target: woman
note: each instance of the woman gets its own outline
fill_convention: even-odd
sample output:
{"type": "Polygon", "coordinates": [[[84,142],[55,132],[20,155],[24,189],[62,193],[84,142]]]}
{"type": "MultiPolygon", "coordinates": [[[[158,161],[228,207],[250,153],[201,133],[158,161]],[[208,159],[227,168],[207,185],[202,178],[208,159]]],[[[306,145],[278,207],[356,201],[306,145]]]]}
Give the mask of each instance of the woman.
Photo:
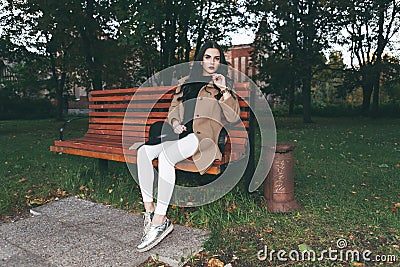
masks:
{"type": "Polygon", "coordinates": [[[228,72],[227,63],[221,48],[215,41],[207,41],[200,49],[189,76],[182,85],[178,86],[169,109],[168,120],[174,131],[179,136],[178,140],[168,141],[154,145],[144,145],[139,148],[137,156],[138,177],[145,209],[144,218],[144,232],[140,243],[137,247],[138,251],[147,251],[156,245],[173,230],[173,225],[166,216],[167,209],[173,192],[175,181],[175,164],[192,156],[194,162],[200,174],[204,174],[216,159],[221,159],[222,155],[218,147],[218,138],[222,125],[221,121],[223,117],[229,122],[234,122],[240,119],[239,115],[240,109],[237,98],[231,90],[233,86],[227,76],[228,72]],[[159,176],[157,197],[158,201],[156,206],[153,200],[153,186],[154,180],[152,160],[158,157],[158,168],[159,176]]]}

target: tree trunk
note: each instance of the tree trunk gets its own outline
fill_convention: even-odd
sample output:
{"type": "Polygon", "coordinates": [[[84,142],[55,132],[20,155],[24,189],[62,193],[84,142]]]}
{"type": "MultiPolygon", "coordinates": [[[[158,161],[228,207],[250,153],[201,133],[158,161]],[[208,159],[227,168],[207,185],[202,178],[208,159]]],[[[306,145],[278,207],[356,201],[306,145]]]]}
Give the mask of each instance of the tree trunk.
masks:
{"type": "Polygon", "coordinates": [[[305,69],[308,71],[304,73],[303,84],[302,92],[303,104],[303,122],[306,123],[311,123],[313,122],[311,118],[311,78],[312,80],[311,67],[309,66],[305,69]]]}
{"type": "Polygon", "coordinates": [[[367,116],[369,115],[370,106],[372,91],[373,93],[373,86],[370,82],[366,81],[367,82],[363,82],[362,87],[363,96],[362,109],[362,115],[367,116]]]}
{"type": "Polygon", "coordinates": [[[64,91],[66,77],[66,73],[64,70],[61,74],[61,78],[59,84],[60,97],[62,102],[61,111],[61,115],[63,118],[64,110],[67,112],[68,112],[68,107],[69,109],[68,102],[68,98],[65,98],[63,93],[64,91]]]}
{"type": "Polygon", "coordinates": [[[376,73],[374,73],[373,90],[373,99],[372,106],[371,115],[373,118],[377,118],[379,115],[379,101],[380,83],[380,79],[381,73],[380,66],[380,62],[376,62],[376,73]]]}
{"type": "Polygon", "coordinates": [[[295,86],[293,78],[290,82],[289,85],[289,115],[295,114],[294,113],[294,108],[295,100],[294,98],[295,86]]]}
{"type": "Polygon", "coordinates": [[[86,60],[89,76],[92,80],[92,85],[94,90],[102,90],[102,75],[101,62],[98,62],[98,58],[93,51],[98,51],[98,47],[96,46],[97,38],[95,27],[96,23],[93,17],[94,13],[94,0],[87,0],[86,15],[86,19],[84,25],[81,27],[81,31],[84,48],[85,50],[86,60]]]}
{"type": "Polygon", "coordinates": [[[386,41],[384,35],[384,31],[385,11],[387,7],[384,3],[380,3],[379,6],[378,32],[378,43],[376,53],[376,61],[374,66],[373,79],[373,99],[371,115],[375,118],[379,116],[379,99],[380,83],[380,79],[382,68],[382,56],[384,49],[386,45],[386,41]]]}
{"type": "Polygon", "coordinates": [[[63,99],[63,93],[61,90],[64,88],[60,86],[59,87],[58,75],[57,75],[55,59],[53,54],[52,53],[48,53],[50,54],[50,60],[51,66],[52,78],[54,83],[56,102],[56,112],[55,116],[56,120],[62,120],[63,116],[63,108],[64,104],[63,99]]]}
{"type": "MultiPolygon", "coordinates": [[[[207,13],[205,17],[202,17],[202,22],[198,32],[198,37],[196,43],[195,55],[193,56],[196,58],[200,49],[201,45],[202,45],[205,34],[205,30],[211,11],[211,1],[209,0],[208,1],[207,13]]],[[[203,0],[201,6],[200,10],[203,10],[204,5],[203,4],[203,0]]]]}
{"type": "Polygon", "coordinates": [[[188,39],[187,32],[185,34],[184,44],[185,48],[185,62],[189,62],[190,60],[190,54],[191,48],[190,43],[188,39]]]}

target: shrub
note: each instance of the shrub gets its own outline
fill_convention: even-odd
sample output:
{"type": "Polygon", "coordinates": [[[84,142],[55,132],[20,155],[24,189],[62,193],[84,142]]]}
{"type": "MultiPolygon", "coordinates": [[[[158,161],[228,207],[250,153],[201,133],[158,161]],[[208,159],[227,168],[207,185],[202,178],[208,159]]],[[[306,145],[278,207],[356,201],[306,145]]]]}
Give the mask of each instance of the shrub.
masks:
{"type": "Polygon", "coordinates": [[[48,99],[40,98],[35,99],[33,98],[21,98],[17,96],[9,97],[0,97],[0,120],[17,119],[36,119],[49,118],[54,116],[54,107],[48,99]]]}

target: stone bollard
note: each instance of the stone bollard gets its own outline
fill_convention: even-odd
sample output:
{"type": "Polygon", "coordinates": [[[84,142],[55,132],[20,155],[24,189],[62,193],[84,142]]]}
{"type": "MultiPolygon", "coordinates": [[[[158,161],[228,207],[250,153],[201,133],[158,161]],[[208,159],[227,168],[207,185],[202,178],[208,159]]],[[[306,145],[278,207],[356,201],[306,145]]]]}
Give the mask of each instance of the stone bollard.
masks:
{"type": "Polygon", "coordinates": [[[270,170],[264,183],[264,196],[266,200],[268,212],[289,212],[303,208],[294,198],[294,157],[293,150],[297,145],[293,143],[277,143],[274,159],[270,170]]]}

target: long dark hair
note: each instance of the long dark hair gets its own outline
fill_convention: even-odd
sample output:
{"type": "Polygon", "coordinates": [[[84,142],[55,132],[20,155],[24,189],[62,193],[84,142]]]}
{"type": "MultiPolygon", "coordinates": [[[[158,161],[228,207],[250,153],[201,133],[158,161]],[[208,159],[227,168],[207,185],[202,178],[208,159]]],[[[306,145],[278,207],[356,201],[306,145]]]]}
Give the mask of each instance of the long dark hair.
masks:
{"type": "MultiPolygon", "coordinates": [[[[211,77],[203,77],[203,68],[202,63],[204,55],[206,50],[210,48],[215,48],[219,50],[220,56],[220,64],[216,72],[225,76],[227,85],[230,88],[232,88],[232,80],[228,76],[228,68],[226,59],[224,53],[222,49],[216,41],[208,40],[201,46],[193,64],[188,78],[184,83],[181,88],[183,92],[183,96],[177,99],[183,101],[195,96],[202,87],[207,84],[211,81],[211,77]]],[[[221,93],[216,96],[218,99],[221,97],[221,93]]],[[[219,90],[215,85],[214,87],[219,90]]]]}

